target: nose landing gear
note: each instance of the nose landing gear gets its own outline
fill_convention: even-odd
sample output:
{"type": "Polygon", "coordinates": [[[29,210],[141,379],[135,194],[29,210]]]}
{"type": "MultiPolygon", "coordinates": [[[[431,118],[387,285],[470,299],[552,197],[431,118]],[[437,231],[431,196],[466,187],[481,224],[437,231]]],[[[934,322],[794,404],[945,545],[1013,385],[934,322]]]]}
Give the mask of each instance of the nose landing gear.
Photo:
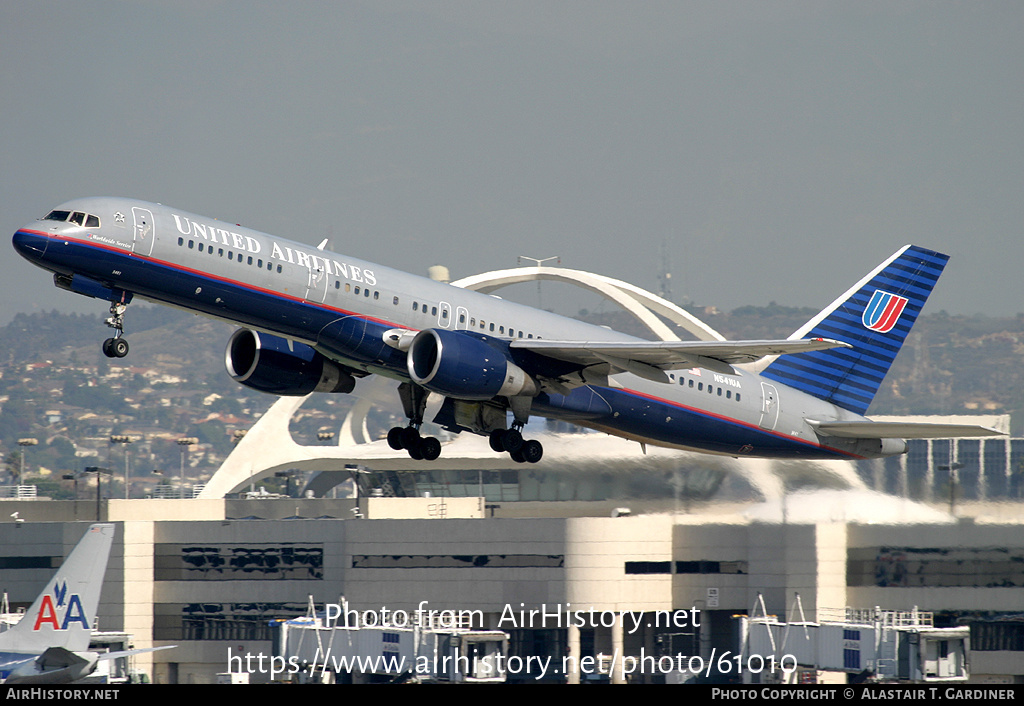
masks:
{"type": "Polygon", "coordinates": [[[102,347],[103,352],[107,357],[114,358],[122,358],[126,356],[129,350],[129,345],[126,339],[122,338],[108,338],[103,342],[102,347]]]}
{"type": "Polygon", "coordinates": [[[102,351],[107,357],[114,358],[123,358],[129,353],[129,344],[123,337],[124,316],[127,306],[125,302],[112,302],[109,310],[110,316],[105,320],[105,324],[109,327],[115,329],[115,333],[114,337],[106,339],[102,345],[102,351]]]}

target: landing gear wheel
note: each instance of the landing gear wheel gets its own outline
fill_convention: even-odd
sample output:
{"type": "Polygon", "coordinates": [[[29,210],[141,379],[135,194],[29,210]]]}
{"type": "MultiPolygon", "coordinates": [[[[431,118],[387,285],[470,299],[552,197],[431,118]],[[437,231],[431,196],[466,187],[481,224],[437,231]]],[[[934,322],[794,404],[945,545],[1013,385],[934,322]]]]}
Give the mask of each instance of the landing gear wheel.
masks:
{"type": "Polygon", "coordinates": [[[490,432],[488,439],[490,448],[497,453],[501,453],[505,451],[502,441],[505,431],[506,430],[498,429],[490,432]]]}
{"type": "Polygon", "coordinates": [[[404,447],[402,438],[404,429],[401,427],[393,427],[388,431],[387,438],[388,445],[394,450],[402,450],[404,447]]]}
{"type": "Polygon", "coordinates": [[[112,338],[108,338],[103,342],[102,346],[102,350],[105,356],[109,358],[117,357],[116,356],[112,349],[112,346],[115,341],[116,340],[112,338]]]}
{"type": "Polygon", "coordinates": [[[421,444],[417,440],[417,444],[407,447],[407,452],[411,459],[416,460],[423,460],[424,456],[421,448],[421,444]]]}
{"type": "Polygon", "coordinates": [[[526,460],[523,455],[521,450],[518,450],[510,452],[511,459],[517,463],[524,463],[526,460]]]}
{"type": "Polygon", "coordinates": [[[440,456],[441,450],[441,445],[439,440],[434,437],[425,437],[421,439],[420,450],[424,459],[430,461],[436,460],[440,456]]]}
{"type": "Polygon", "coordinates": [[[523,443],[519,453],[525,461],[531,463],[536,463],[541,460],[543,453],[543,448],[541,442],[534,440],[528,440],[523,443]]]}
{"type": "Polygon", "coordinates": [[[502,442],[504,450],[513,453],[519,450],[523,444],[523,438],[521,433],[517,430],[515,428],[506,430],[502,438],[502,442]]]}
{"type": "Polygon", "coordinates": [[[126,339],[122,338],[114,338],[112,342],[110,349],[114,357],[123,358],[129,353],[129,345],[126,339]]]}
{"type": "Polygon", "coordinates": [[[411,449],[419,446],[420,438],[418,430],[412,427],[406,427],[401,429],[401,436],[402,448],[411,449]]]}

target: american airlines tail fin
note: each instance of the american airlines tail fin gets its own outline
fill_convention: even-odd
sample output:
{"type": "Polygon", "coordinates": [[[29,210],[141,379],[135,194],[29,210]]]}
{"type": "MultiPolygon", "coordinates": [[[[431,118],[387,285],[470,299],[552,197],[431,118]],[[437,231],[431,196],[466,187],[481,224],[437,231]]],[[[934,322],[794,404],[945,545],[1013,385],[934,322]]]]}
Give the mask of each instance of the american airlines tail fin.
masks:
{"type": "Polygon", "coordinates": [[[114,524],[92,524],[18,624],[0,634],[0,652],[41,654],[51,648],[58,647],[74,652],[88,650],[92,626],[95,618],[114,533],[114,524]]]}
{"type": "Polygon", "coordinates": [[[762,375],[859,414],[865,413],[948,260],[949,256],[907,244],[792,335],[790,339],[819,338],[834,339],[849,344],[852,348],[835,348],[778,357],[763,370],[762,375]]]}

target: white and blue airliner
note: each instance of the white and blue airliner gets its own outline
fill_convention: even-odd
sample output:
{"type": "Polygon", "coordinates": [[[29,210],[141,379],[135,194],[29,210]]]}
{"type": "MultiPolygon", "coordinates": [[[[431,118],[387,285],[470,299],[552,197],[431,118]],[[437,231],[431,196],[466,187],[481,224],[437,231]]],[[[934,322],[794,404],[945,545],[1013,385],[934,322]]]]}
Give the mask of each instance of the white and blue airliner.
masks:
{"type": "Polygon", "coordinates": [[[124,329],[126,307],[135,296],[241,325],[227,343],[226,368],[239,383],[277,396],[352,392],[357,379],[373,374],[395,379],[409,424],[389,431],[388,443],[417,459],[436,459],[442,451],[437,438],[420,434],[421,424],[430,420],[449,430],[487,435],[496,453],[509,453],[516,462],[538,462],[544,453],[540,441],[523,439],[522,430],[531,415],[562,420],[646,444],[741,457],[843,459],[878,458],[906,452],[905,438],[998,435],[998,430],[965,425],[873,422],[864,415],[947,262],[947,255],[911,245],[901,248],[785,340],[729,341],[650,341],[332,252],[259,232],[162,205],[123,198],[86,198],[65,203],[14,233],[14,246],[25,259],[53,273],[57,287],[110,302],[108,324],[115,333],[102,344],[107,356],[124,357],[129,351],[124,329]]]}

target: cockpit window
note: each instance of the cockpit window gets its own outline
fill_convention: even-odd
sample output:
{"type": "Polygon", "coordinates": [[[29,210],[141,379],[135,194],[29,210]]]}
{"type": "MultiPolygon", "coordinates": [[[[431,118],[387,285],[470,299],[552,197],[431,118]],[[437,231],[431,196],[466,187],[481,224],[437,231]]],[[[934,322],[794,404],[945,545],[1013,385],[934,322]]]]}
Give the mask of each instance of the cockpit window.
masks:
{"type": "Polygon", "coordinates": [[[100,227],[100,221],[98,217],[94,215],[81,212],[73,212],[62,210],[54,210],[45,216],[44,220],[51,220],[63,222],[69,221],[83,227],[94,228],[100,227]]]}

